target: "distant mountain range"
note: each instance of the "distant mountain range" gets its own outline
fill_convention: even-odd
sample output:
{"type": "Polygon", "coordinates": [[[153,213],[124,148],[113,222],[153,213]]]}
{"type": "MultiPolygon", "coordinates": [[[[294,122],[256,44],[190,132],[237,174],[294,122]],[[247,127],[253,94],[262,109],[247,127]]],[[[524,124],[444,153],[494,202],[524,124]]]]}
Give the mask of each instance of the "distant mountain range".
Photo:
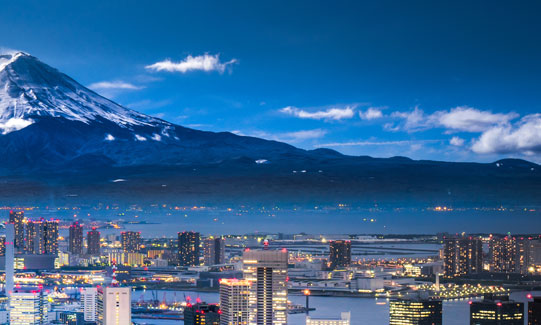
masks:
{"type": "Polygon", "coordinates": [[[384,159],[343,155],[330,149],[303,150],[284,143],[237,135],[227,132],[214,133],[187,128],[128,109],[84,87],[71,78],[30,55],[20,52],[0,55],[0,194],[7,203],[30,202],[96,202],[101,201],[195,203],[205,204],[240,203],[308,205],[345,203],[359,206],[390,205],[402,206],[444,204],[466,206],[496,206],[500,205],[523,206],[541,205],[541,166],[524,160],[508,159],[488,164],[427,161],[416,161],[402,157],[384,159]]]}

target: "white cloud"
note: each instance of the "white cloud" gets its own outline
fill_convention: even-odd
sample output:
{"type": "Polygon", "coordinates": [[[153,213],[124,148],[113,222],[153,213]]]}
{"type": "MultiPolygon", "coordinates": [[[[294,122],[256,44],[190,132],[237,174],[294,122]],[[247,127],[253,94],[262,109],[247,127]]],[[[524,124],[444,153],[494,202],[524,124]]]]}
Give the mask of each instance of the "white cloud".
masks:
{"type": "Polygon", "coordinates": [[[100,82],[93,83],[88,86],[88,88],[89,88],[96,91],[103,90],[139,90],[144,88],[145,87],[135,85],[127,82],[121,81],[102,81],[100,82]]]}
{"type": "Polygon", "coordinates": [[[0,129],[2,132],[2,134],[6,134],[23,129],[32,124],[35,121],[30,120],[26,120],[21,118],[11,118],[4,122],[5,123],[0,123],[0,129]]]}
{"type": "Polygon", "coordinates": [[[290,142],[298,142],[311,139],[320,138],[326,135],[327,131],[320,129],[315,129],[313,130],[304,130],[293,132],[284,133],[279,135],[278,137],[284,139],[281,141],[290,142]]]}
{"type": "Polygon", "coordinates": [[[465,140],[457,136],[451,137],[450,144],[454,146],[458,146],[459,147],[464,145],[465,140]]]}
{"type": "Polygon", "coordinates": [[[280,112],[300,118],[304,119],[327,120],[339,120],[352,118],[354,115],[354,108],[349,106],[342,108],[331,108],[324,110],[319,111],[311,112],[304,110],[292,106],[288,106],[279,110],[280,112]]]}
{"type": "Polygon", "coordinates": [[[137,134],[135,134],[135,139],[138,141],[146,141],[148,140],[144,137],[137,134]]]}
{"type": "Polygon", "coordinates": [[[485,131],[473,144],[471,148],[474,152],[484,154],[497,153],[501,154],[518,153],[528,155],[538,154],[541,153],[541,114],[532,114],[524,117],[514,125],[507,124],[495,126],[485,131]]]}
{"type": "Polygon", "coordinates": [[[337,147],[360,146],[400,146],[404,145],[413,146],[426,143],[434,143],[442,141],[440,140],[406,140],[386,141],[382,141],[368,140],[366,141],[361,141],[341,142],[327,143],[323,144],[319,144],[315,147],[337,147]]]}
{"type": "Polygon", "coordinates": [[[483,111],[473,108],[464,106],[460,106],[447,111],[437,111],[431,114],[425,114],[424,111],[416,107],[413,111],[407,112],[395,112],[390,115],[394,118],[402,119],[404,123],[392,124],[386,125],[386,129],[393,131],[402,130],[413,132],[433,128],[444,128],[450,131],[459,131],[476,133],[485,131],[495,126],[507,124],[519,116],[513,112],[505,114],[501,113],[493,113],[489,111],[483,111]]]}
{"type": "Polygon", "coordinates": [[[126,105],[128,108],[140,110],[144,111],[145,110],[160,108],[170,105],[173,102],[170,100],[152,101],[150,100],[143,100],[137,102],[131,103],[126,105]]]}
{"type": "Polygon", "coordinates": [[[407,112],[392,112],[391,117],[403,119],[404,123],[400,126],[396,126],[389,123],[386,128],[390,130],[395,131],[402,129],[409,131],[416,131],[427,127],[428,123],[428,119],[423,110],[422,110],[417,107],[415,107],[413,111],[407,112]]]}
{"type": "Polygon", "coordinates": [[[114,141],[115,139],[115,137],[110,134],[107,134],[105,138],[106,141],[114,141]]]}
{"type": "Polygon", "coordinates": [[[220,62],[218,54],[214,55],[205,54],[198,56],[192,56],[190,55],[183,60],[178,62],[174,62],[168,59],[146,66],[146,69],[157,71],[177,72],[184,73],[191,71],[216,71],[223,73],[228,66],[237,62],[236,58],[226,62],[220,62]]]}
{"type": "Polygon", "coordinates": [[[441,111],[434,113],[430,118],[436,121],[433,121],[446,128],[454,130],[470,132],[483,132],[493,127],[493,126],[506,124],[519,116],[517,114],[512,112],[507,114],[497,113],[493,113],[489,111],[483,111],[469,107],[456,107],[449,111],[450,112],[441,111]]]}
{"type": "Polygon", "coordinates": [[[379,108],[371,107],[364,111],[359,112],[359,117],[364,120],[372,120],[382,118],[383,116],[382,110],[379,108]]]}
{"type": "Polygon", "coordinates": [[[311,130],[303,130],[291,132],[277,133],[271,133],[263,131],[259,131],[245,132],[238,130],[234,130],[230,132],[240,136],[250,136],[283,142],[292,143],[296,143],[308,140],[320,138],[324,137],[327,133],[327,131],[322,129],[313,129],[311,130]]]}
{"type": "Polygon", "coordinates": [[[156,141],[161,141],[161,137],[160,135],[155,133],[154,135],[153,133],[152,139],[156,141]]]}

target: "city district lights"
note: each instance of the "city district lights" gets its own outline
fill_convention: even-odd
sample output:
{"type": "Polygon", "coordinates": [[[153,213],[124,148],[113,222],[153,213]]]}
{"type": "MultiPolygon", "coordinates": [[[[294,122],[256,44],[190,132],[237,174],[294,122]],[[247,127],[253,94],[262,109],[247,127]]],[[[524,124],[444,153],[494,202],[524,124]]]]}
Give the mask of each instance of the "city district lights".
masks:
{"type": "MultiPolygon", "coordinates": [[[[375,242],[378,250],[411,254],[405,247],[397,247],[396,238],[384,235],[268,234],[205,236],[195,231],[180,231],[175,238],[144,238],[140,232],[126,231],[100,235],[99,228],[108,226],[111,221],[84,223],[71,220],[29,221],[23,213],[12,212],[5,228],[5,237],[0,235],[0,255],[6,259],[5,287],[12,298],[0,299],[0,319],[5,316],[13,324],[38,324],[47,317],[57,323],[82,317],[88,322],[130,324],[131,308],[148,318],[166,316],[176,320],[184,318],[186,324],[286,325],[290,314],[306,314],[306,325],[349,325],[351,313],[341,311],[340,317],[311,317],[310,296],[327,295],[384,298],[375,305],[389,305],[389,324],[416,324],[425,322],[440,325],[442,317],[441,304],[447,300],[461,299],[470,309],[469,317],[478,322],[499,315],[518,322],[527,317],[518,303],[507,298],[511,292],[501,280],[504,273],[512,280],[515,274],[523,279],[531,274],[527,269],[541,269],[541,236],[514,237],[507,235],[475,236],[438,234],[413,239],[433,246],[436,239],[442,250],[417,250],[427,252],[422,255],[370,258],[358,253],[375,242]],[[193,304],[188,296],[184,301],[168,301],[153,295],[152,300],[130,298],[135,290],[155,291],[164,289],[209,288],[219,291],[219,301],[204,302],[197,298],[193,304]],[[305,305],[291,303],[287,296],[293,292],[305,299],[305,305]],[[438,282],[440,273],[444,275],[443,283],[438,282]],[[380,243],[393,242],[388,248],[380,243]],[[26,307],[31,313],[21,313],[26,307]],[[62,230],[70,235],[63,238],[62,230]],[[483,250],[488,245],[490,251],[483,250]]],[[[541,298],[524,293],[528,301],[528,314],[541,320],[541,298]]],[[[355,323],[366,321],[355,319],[355,323]]]]}

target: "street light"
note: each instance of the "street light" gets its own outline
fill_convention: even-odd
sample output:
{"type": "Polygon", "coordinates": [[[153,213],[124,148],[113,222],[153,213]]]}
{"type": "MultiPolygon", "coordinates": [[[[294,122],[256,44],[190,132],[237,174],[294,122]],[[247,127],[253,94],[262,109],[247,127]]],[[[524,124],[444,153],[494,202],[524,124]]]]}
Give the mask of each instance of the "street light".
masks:
{"type": "Polygon", "coordinates": [[[309,297],[311,293],[309,289],[304,289],[303,292],[304,296],[305,294],[306,300],[306,304],[305,311],[308,316],[309,312],[309,297]]]}

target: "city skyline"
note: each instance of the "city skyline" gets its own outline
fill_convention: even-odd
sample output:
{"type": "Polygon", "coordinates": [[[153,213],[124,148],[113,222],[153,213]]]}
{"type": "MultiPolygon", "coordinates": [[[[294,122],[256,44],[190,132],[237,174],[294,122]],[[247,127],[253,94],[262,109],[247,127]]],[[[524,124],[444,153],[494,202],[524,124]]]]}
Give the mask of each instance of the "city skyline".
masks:
{"type": "Polygon", "coordinates": [[[359,1],[140,1],[113,0],[40,2],[27,0],[0,2],[0,106],[0,324],[49,325],[174,325],[541,325],[541,46],[541,2],[537,1],[359,1]]]}

